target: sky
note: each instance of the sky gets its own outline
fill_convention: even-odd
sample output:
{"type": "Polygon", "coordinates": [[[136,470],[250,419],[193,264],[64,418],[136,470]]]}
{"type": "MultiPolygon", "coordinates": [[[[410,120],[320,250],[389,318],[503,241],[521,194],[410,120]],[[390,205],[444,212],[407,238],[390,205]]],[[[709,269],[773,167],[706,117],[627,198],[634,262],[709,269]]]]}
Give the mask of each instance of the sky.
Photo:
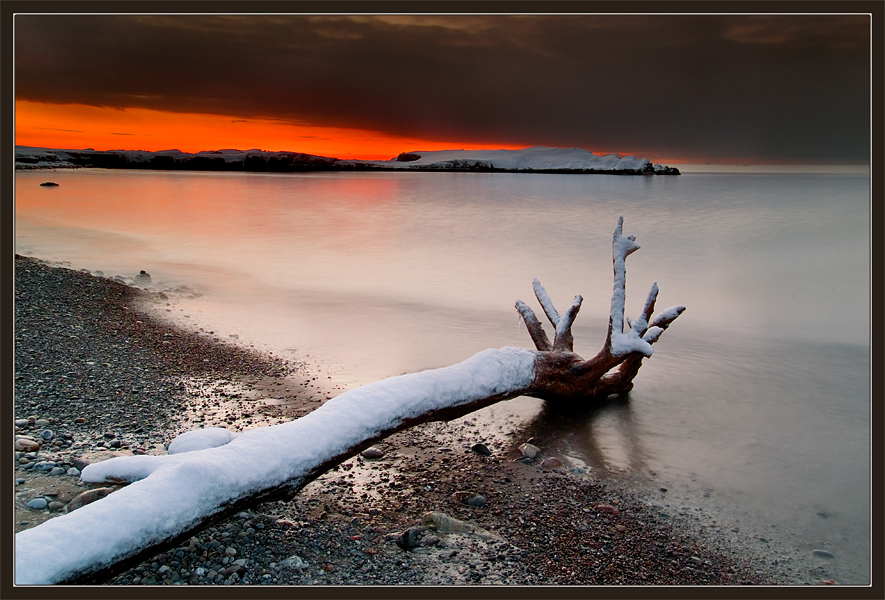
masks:
{"type": "Polygon", "coordinates": [[[18,14],[14,17],[16,144],[60,148],[200,151],[229,148],[297,151],[341,158],[387,159],[406,151],[547,146],[633,155],[662,163],[865,164],[870,155],[870,16],[864,15],[36,15],[18,14]]]}

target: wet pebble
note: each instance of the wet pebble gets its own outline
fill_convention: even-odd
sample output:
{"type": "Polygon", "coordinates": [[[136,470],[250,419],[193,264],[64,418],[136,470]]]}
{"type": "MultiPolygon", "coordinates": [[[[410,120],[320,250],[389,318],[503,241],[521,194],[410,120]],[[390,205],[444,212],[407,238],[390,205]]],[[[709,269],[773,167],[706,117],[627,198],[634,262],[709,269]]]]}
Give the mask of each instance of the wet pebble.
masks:
{"type": "Polygon", "coordinates": [[[520,451],[524,457],[531,459],[536,457],[540,452],[540,448],[532,444],[528,443],[524,443],[519,446],[520,451]]]}
{"type": "Polygon", "coordinates": [[[541,466],[550,469],[555,469],[560,468],[564,465],[560,459],[554,457],[550,457],[541,462],[541,466]]]}
{"type": "Polygon", "coordinates": [[[828,551],[820,549],[814,549],[813,552],[814,555],[821,558],[834,559],[835,555],[828,551]]]}

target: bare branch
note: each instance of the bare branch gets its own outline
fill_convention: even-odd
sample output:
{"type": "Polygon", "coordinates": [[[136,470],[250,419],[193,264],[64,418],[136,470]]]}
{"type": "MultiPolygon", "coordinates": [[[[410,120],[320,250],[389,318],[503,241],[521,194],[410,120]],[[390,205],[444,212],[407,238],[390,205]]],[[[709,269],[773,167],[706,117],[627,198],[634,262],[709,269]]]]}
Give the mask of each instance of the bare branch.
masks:
{"type": "Polygon", "coordinates": [[[521,316],[532,339],[536,347],[540,351],[549,351],[553,349],[548,337],[532,309],[526,305],[523,301],[517,300],[515,307],[521,316]]]}
{"type": "Polygon", "coordinates": [[[580,309],[582,298],[579,294],[575,298],[565,315],[561,317],[557,326],[554,339],[554,345],[553,349],[556,351],[564,351],[573,352],[573,337],[571,331],[571,327],[580,309]]]}
{"type": "Polygon", "coordinates": [[[545,313],[553,326],[557,327],[560,320],[560,316],[554,306],[551,299],[538,279],[534,277],[533,282],[533,286],[535,294],[545,313]]]}
{"type": "Polygon", "coordinates": [[[328,469],[388,435],[426,421],[452,419],[499,401],[525,394],[551,400],[592,400],[630,391],[639,368],[664,330],[686,309],[682,305],[673,306],[652,318],[659,287],[652,285],[641,314],[625,333],[625,258],[639,248],[633,236],[622,236],[623,218],[619,219],[613,238],[614,282],[606,343],[596,356],[586,361],[573,352],[572,326],[583,301],[578,295],[562,317],[537,279],[533,282],[536,297],[556,329],[553,345],[532,309],[519,299],[515,305],[538,351],[510,348],[484,351],[456,365],[376,382],[344,393],[313,412],[292,422],[245,432],[224,446],[179,455],[121,457],[86,467],[80,477],[90,481],[126,478],[139,481],[94,503],[16,535],[17,583],[96,583],[180,541],[205,526],[257,502],[290,497],[328,469]],[[158,501],[137,518],[131,514],[132,500],[148,489],[153,498],[170,498],[184,488],[205,503],[196,510],[158,501]],[[247,473],[249,478],[231,485],[218,485],[226,472],[247,473]],[[126,527],[106,527],[108,522],[121,523],[120,514],[127,515],[126,527]]]}
{"type": "Polygon", "coordinates": [[[686,310],[686,307],[682,305],[677,305],[668,308],[660,313],[651,321],[650,326],[656,326],[665,329],[680,315],[686,310]]]}

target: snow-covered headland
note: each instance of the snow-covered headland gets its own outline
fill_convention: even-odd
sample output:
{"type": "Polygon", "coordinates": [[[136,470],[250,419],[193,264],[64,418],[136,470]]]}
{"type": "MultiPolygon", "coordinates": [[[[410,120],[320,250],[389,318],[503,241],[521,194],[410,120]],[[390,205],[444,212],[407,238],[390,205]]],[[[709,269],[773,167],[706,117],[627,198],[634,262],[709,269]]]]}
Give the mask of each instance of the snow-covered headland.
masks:
{"type": "Polygon", "coordinates": [[[347,160],[286,151],[273,152],[256,149],[246,150],[228,149],[190,153],[172,150],[154,152],[123,150],[66,150],[21,146],[16,146],[16,168],[27,169],[88,167],[98,168],[227,171],[283,172],[327,170],[340,171],[386,170],[511,172],[646,175],[679,175],[679,169],[652,163],[649,159],[611,154],[603,156],[578,148],[567,149],[535,147],[518,150],[454,150],[405,152],[387,161],[347,160]]]}

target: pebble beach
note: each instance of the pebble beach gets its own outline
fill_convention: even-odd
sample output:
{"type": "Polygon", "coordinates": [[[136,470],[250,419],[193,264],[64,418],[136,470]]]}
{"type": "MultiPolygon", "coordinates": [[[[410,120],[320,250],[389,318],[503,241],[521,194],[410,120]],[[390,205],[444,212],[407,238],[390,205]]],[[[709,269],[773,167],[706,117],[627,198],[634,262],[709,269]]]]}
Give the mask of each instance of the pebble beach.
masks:
{"type": "MultiPolygon", "coordinates": [[[[157,555],[107,581],[106,585],[371,586],[646,586],[827,585],[826,573],[773,552],[709,515],[661,509],[638,487],[567,468],[526,439],[504,444],[492,439],[468,416],[450,423],[426,423],[395,435],[329,471],[288,502],[265,502],[209,527],[176,548],[157,555]]],[[[161,318],[165,307],[190,290],[145,290],[138,285],[150,274],[135,274],[127,281],[43,263],[33,258],[15,257],[15,531],[25,530],[114,492],[117,486],[82,483],[78,472],[89,463],[124,454],[162,454],[177,434],[201,427],[225,427],[237,431],[281,423],[306,414],[335,395],[334,382],[306,362],[264,354],[210,331],[186,331],[161,318]]]]}

